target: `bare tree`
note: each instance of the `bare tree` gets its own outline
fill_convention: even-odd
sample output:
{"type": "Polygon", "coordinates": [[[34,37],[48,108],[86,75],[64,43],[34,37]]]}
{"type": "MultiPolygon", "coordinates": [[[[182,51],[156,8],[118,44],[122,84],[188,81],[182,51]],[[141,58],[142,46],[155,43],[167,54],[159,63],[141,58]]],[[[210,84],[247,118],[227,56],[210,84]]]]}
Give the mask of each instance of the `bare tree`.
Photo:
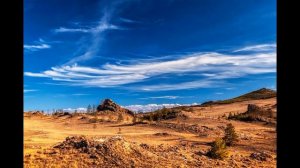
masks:
{"type": "Polygon", "coordinates": [[[91,113],[92,112],[92,108],[90,104],[89,104],[87,108],[87,113],[91,113]]]}
{"type": "Polygon", "coordinates": [[[92,111],[93,113],[96,112],[96,105],[93,105],[92,107],[92,111]]]}

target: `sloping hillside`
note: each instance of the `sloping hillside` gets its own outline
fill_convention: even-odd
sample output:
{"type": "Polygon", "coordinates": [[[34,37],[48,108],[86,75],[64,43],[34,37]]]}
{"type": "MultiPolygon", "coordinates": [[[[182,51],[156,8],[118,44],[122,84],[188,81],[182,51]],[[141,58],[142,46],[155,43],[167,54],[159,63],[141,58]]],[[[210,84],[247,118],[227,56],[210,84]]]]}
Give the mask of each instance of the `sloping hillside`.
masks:
{"type": "Polygon", "coordinates": [[[269,89],[263,88],[261,89],[247,93],[243,95],[230,99],[218,101],[209,101],[201,104],[201,106],[206,106],[216,104],[226,104],[238,102],[253,100],[266,99],[276,97],[277,94],[276,91],[269,89]]]}

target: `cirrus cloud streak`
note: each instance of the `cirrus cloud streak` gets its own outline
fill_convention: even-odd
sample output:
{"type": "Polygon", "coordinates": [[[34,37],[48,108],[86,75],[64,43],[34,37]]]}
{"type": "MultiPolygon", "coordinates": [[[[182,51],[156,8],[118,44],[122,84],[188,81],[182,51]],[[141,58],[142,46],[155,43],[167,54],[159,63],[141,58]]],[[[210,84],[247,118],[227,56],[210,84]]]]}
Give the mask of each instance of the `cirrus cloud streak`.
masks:
{"type": "Polygon", "coordinates": [[[162,90],[172,90],[198,88],[214,87],[221,83],[226,83],[226,79],[242,77],[248,75],[270,73],[276,73],[276,52],[260,53],[256,53],[241,55],[236,55],[224,54],[213,52],[201,53],[201,52],[182,56],[169,60],[156,61],[150,60],[145,60],[137,61],[133,64],[122,65],[116,64],[111,64],[107,63],[99,67],[82,66],[75,64],[71,66],[68,65],[53,67],[49,70],[37,73],[31,72],[25,72],[25,76],[38,77],[42,77],[49,78],[55,81],[65,82],[67,85],[91,87],[119,87],[128,84],[141,83],[149,79],[154,79],[160,75],[168,74],[168,76],[174,76],[177,74],[196,74],[202,78],[191,81],[187,81],[180,83],[176,83],[176,85],[165,83],[154,85],[142,85],[135,90],[147,91],[162,90]]]}

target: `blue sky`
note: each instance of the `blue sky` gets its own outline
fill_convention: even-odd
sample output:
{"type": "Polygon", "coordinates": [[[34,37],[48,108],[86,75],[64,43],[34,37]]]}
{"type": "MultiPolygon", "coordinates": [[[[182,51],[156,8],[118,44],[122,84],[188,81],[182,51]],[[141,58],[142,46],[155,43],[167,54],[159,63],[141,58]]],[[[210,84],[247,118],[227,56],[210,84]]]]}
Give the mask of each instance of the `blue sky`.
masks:
{"type": "Polygon", "coordinates": [[[89,104],[98,104],[102,98],[111,98],[121,105],[144,104],[178,103],[183,104],[230,98],[250,91],[264,87],[276,89],[276,0],[220,0],[216,1],[206,0],[166,0],[162,1],[154,0],[117,0],[113,1],[103,0],[96,1],[72,0],[54,0],[48,1],[24,0],[24,110],[85,107],[89,104]]]}

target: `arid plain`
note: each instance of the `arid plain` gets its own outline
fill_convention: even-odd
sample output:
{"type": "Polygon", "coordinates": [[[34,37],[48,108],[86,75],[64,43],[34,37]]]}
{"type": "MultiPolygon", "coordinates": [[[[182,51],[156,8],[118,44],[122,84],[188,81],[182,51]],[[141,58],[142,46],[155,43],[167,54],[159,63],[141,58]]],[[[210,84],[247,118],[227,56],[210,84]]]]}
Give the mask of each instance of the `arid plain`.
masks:
{"type": "Polygon", "coordinates": [[[24,113],[24,167],[149,167],[272,167],[276,167],[276,92],[266,89],[261,89],[230,100],[212,102],[208,102],[201,105],[184,107],[176,107],[143,114],[135,114],[122,108],[111,100],[99,106],[100,110],[94,114],[78,113],[62,113],[47,115],[40,113],[24,113]],[[230,122],[234,127],[239,140],[234,145],[226,147],[227,157],[220,159],[212,158],[207,155],[212,143],[218,138],[224,137],[224,130],[230,122]],[[161,112],[163,117],[159,117],[161,112]]]}

